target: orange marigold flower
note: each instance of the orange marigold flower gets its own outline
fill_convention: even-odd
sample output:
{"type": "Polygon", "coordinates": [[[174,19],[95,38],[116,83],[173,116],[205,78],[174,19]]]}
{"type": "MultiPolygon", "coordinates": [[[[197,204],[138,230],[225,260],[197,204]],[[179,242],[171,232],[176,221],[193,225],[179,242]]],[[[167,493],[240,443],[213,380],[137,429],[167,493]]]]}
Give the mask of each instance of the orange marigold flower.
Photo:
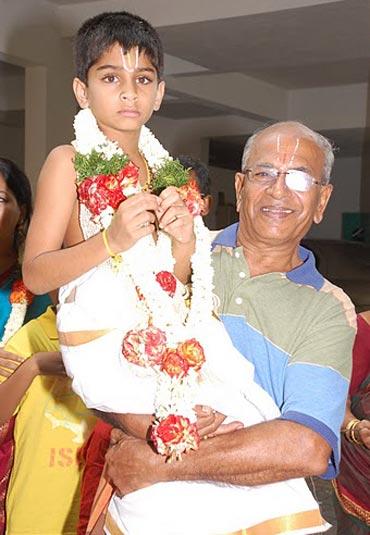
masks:
{"type": "Polygon", "coordinates": [[[10,304],[25,304],[29,305],[33,302],[34,295],[30,292],[21,279],[14,281],[12,287],[10,297],[10,304]]]}
{"type": "Polygon", "coordinates": [[[189,367],[188,362],[174,349],[169,348],[164,351],[162,358],[161,370],[166,372],[170,377],[181,377],[187,374],[189,367]]]}
{"type": "Polygon", "coordinates": [[[203,348],[199,342],[194,338],[187,340],[180,344],[177,349],[178,353],[185,359],[190,367],[194,368],[195,371],[199,371],[205,361],[205,356],[203,348]]]}

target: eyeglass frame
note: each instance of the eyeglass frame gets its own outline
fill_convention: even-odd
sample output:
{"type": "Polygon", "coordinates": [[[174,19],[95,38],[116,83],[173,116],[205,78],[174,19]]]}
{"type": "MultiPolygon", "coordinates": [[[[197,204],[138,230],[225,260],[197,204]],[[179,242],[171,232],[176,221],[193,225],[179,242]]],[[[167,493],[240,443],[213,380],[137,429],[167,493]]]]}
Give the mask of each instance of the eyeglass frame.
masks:
{"type": "Polygon", "coordinates": [[[292,169],[285,171],[281,171],[273,167],[269,168],[270,167],[266,168],[266,173],[268,170],[276,172],[276,176],[274,181],[266,181],[265,183],[256,181],[250,178],[248,173],[253,173],[253,168],[247,168],[242,171],[245,176],[246,176],[248,181],[255,184],[262,186],[263,185],[267,186],[276,183],[280,175],[285,175],[285,185],[289,190],[304,193],[310,191],[313,185],[325,186],[327,184],[321,181],[315,180],[314,177],[305,171],[298,169],[292,169]],[[296,190],[288,186],[286,182],[286,176],[293,172],[298,172],[306,174],[311,180],[311,186],[306,190],[296,190]]]}

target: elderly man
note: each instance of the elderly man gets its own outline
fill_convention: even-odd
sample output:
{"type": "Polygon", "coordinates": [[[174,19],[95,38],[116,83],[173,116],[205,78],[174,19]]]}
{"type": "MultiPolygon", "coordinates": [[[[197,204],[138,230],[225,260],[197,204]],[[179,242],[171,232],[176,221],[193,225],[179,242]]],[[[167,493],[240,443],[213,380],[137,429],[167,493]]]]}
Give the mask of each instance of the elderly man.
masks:
{"type": "MultiPolygon", "coordinates": [[[[207,441],[202,441],[199,449],[184,456],[182,462],[167,463],[143,440],[126,436],[117,431],[113,438],[117,441],[107,454],[109,476],[122,494],[160,482],[179,480],[209,480],[242,485],[258,485],[312,475],[333,478],[338,470],[340,427],[344,413],[356,319],[352,304],[343,292],[323,278],[315,268],[313,255],[299,244],[313,223],[320,223],[332,191],[329,179],[334,157],[331,145],[325,138],[300,123],[286,122],[264,128],[249,139],[243,153],[242,172],[236,173],[235,184],[239,223],[227,228],[218,235],[214,243],[215,292],[220,302],[218,311],[237,349],[255,365],[255,380],[270,394],[281,411],[281,418],[225,433],[222,425],[217,431],[223,416],[217,414],[209,416],[207,441]]],[[[133,432],[133,417],[127,427],[133,432]]]]}

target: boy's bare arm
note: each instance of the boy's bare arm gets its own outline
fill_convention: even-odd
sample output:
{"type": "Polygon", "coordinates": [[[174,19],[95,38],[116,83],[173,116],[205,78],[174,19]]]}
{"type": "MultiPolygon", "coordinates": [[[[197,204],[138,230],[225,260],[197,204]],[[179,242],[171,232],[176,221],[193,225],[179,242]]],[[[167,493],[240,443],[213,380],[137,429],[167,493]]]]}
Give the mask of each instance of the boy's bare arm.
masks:
{"type": "MultiPolygon", "coordinates": [[[[100,233],[84,241],[78,225],[78,215],[74,168],[73,164],[74,150],[69,146],[61,146],[51,152],[42,169],[38,185],[35,208],[27,239],[23,267],[23,274],[26,285],[36,294],[46,293],[71,281],[108,258],[109,256],[100,233]],[[62,249],[63,241],[67,247],[62,249]]],[[[158,208],[158,198],[147,193],[139,193],[121,204],[107,232],[112,250],[119,252],[128,249],[137,239],[154,231],[154,216],[152,212],[158,208]],[[143,226],[147,221],[149,225],[143,226]]]]}

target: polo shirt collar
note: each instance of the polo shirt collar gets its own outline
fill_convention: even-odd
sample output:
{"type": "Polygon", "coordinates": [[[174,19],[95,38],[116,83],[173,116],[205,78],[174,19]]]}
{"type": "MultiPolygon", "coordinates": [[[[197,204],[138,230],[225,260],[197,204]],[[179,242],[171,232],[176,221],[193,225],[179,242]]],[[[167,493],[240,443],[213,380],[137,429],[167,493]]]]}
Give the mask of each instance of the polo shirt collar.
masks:
{"type": "MultiPolygon", "coordinates": [[[[299,255],[302,261],[302,264],[291,270],[286,273],[287,278],[293,282],[299,284],[303,284],[311,286],[318,290],[324,285],[324,277],[317,271],[315,264],[315,258],[312,252],[301,246],[299,246],[299,255]]],[[[237,245],[237,235],[239,227],[239,223],[237,222],[221,231],[216,237],[211,245],[214,247],[218,245],[222,246],[235,248],[237,245]]]]}

